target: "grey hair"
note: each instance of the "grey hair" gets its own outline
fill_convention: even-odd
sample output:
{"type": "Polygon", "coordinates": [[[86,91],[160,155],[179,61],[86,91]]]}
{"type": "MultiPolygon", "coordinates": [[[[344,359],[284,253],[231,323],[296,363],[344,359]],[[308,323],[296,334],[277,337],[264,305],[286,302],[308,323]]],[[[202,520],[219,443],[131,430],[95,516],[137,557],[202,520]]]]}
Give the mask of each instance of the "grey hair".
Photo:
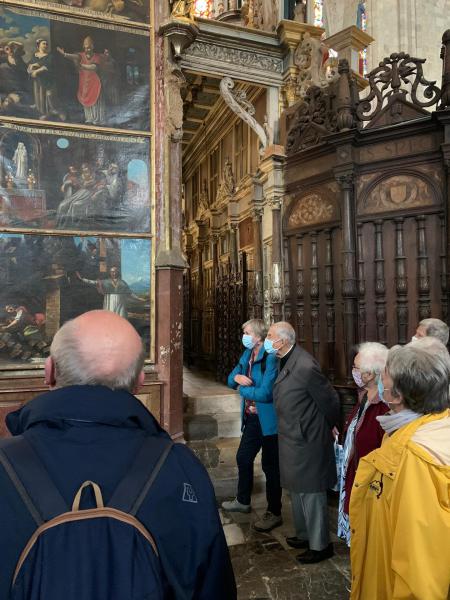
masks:
{"type": "Polygon", "coordinates": [[[63,387],[75,385],[102,385],[114,390],[125,390],[131,392],[135,390],[145,360],[144,347],[132,361],[124,360],[123,367],[119,372],[107,375],[98,373],[98,362],[83,355],[79,344],[78,327],[76,321],[70,319],[57,332],[54,337],[50,349],[50,353],[55,365],[58,387],[63,387]]]}
{"type": "Polygon", "coordinates": [[[251,319],[247,321],[241,326],[243,331],[246,327],[250,327],[255,337],[259,337],[262,340],[264,340],[267,334],[267,329],[265,324],[263,320],[259,319],[251,319]]]}
{"type": "Polygon", "coordinates": [[[389,351],[386,366],[386,370],[392,379],[393,385],[391,392],[394,397],[402,396],[407,407],[418,413],[424,414],[439,413],[449,406],[449,396],[450,359],[444,345],[436,339],[432,347],[415,342],[402,347],[394,347],[389,351]]]}
{"type": "Polygon", "coordinates": [[[287,342],[292,345],[294,345],[296,341],[296,334],[294,329],[290,323],[281,321],[274,324],[274,327],[276,327],[277,333],[280,339],[287,342]]]}
{"type": "Polygon", "coordinates": [[[424,327],[427,336],[436,338],[440,341],[445,345],[447,345],[449,338],[449,328],[447,324],[441,320],[436,318],[428,318],[421,321],[418,326],[424,327]]]}
{"type": "Polygon", "coordinates": [[[359,345],[357,349],[360,360],[360,371],[366,373],[372,373],[379,375],[384,370],[388,354],[388,348],[382,344],[377,342],[366,342],[359,345]]]}

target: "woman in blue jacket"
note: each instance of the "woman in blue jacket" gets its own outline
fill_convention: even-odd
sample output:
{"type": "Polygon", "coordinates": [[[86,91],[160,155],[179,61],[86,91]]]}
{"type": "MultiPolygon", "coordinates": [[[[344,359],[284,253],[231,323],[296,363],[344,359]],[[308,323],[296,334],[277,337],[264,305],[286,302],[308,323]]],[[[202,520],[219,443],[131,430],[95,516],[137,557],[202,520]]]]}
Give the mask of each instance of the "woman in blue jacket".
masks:
{"type": "Polygon", "coordinates": [[[282,524],[281,511],[281,500],[282,490],[280,484],[277,426],[276,417],[272,396],[272,388],[278,373],[276,354],[267,354],[264,349],[264,340],[267,332],[263,320],[253,319],[244,323],[242,340],[245,350],[236,366],[228,377],[228,386],[239,391],[241,398],[241,411],[242,435],[236,458],[239,472],[237,496],[234,500],[221,503],[226,511],[249,513],[251,509],[251,496],[253,484],[253,468],[256,455],[262,448],[262,468],[266,477],[267,510],[261,519],[255,522],[253,526],[258,531],[268,531],[282,524]]]}

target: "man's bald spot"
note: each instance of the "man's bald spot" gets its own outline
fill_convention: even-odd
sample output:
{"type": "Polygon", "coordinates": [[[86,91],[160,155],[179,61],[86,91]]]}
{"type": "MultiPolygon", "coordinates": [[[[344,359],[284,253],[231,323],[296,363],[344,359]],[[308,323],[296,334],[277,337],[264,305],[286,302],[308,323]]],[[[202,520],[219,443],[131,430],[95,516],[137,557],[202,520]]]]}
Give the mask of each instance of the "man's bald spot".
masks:
{"type": "Polygon", "coordinates": [[[95,365],[95,372],[100,376],[107,376],[123,370],[125,366],[130,365],[137,359],[142,350],[142,341],[135,329],[127,320],[112,312],[103,310],[95,310],[83,314],[72,321],[80,353],[87,362],[95,365]]]}

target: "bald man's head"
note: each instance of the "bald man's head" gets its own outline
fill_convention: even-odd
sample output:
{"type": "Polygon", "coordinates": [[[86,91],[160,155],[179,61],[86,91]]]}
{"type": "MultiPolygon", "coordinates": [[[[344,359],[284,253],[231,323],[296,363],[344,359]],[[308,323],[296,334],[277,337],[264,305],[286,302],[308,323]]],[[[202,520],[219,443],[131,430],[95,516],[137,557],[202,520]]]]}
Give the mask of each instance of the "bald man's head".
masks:
{"type": "Polygon", "coordinates": [[[143,348],[141,339],[131,324],[125,319],[110,311],[97,310],[85,313],[75,319],[64,324],[54,337],[50,351],[50,356],[46,364],[46,381],[53,386],[62,387],[73,385],[104,385],[113,389],[125,389],[132,392],[136,391],[143,378],[142,373],[144,358],[143,348]]]}

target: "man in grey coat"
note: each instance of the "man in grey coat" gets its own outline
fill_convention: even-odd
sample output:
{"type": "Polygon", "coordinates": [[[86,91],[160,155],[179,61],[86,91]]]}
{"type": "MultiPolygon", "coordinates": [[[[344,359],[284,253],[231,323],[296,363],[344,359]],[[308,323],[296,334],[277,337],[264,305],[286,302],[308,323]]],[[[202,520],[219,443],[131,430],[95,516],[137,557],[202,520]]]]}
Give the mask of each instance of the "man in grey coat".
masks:
{"type": "Polygon", "coordinates": [[[307,550],[297,559],[304,564],[316,563],[333,556],[333,547],[329,537],[327,498],[327,489],[333,487],[336,482],[336,473],[332,429],[337,425],[339,417],[339,400],[337,394],[321,371],[319,364],[308,352],[296,345],[295,331],[288,322],[277,322],[270,327],[265,343],[267,353],[276,352],[279,359],[279,373],[273,388],[273,396],[278,422],[278,433],[281,486],[290,492],[296,536],[287,538],[287,542],[291,547],[307,550]]]}

